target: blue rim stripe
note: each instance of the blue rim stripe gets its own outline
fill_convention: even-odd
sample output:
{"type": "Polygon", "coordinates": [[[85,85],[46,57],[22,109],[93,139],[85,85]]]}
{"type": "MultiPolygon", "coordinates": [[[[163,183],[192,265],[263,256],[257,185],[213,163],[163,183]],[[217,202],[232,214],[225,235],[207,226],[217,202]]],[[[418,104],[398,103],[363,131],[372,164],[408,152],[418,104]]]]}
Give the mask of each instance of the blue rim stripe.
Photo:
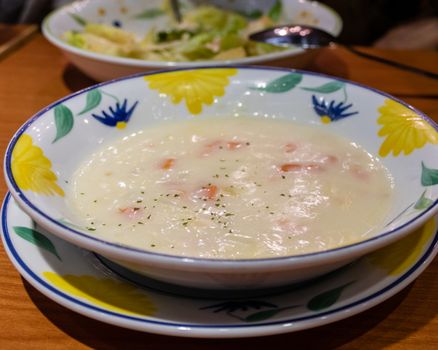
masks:
{"type": "Polygon", "coordinates": [[[116,317],[145,324],[152,324],[170,327],[188,327],[198,329],[233,328],[250,328],[266,326],[280,325],[305,321],[315,319],[321,319],[334,314],[346,311],[359,305],[371,301],[371,300],[384,294],[404,281],[420,267],[432,253],[437,246],[438,249],[438,230],[431,243],[426,251],[411,268],[395,281],[390,284],[379,291],[364,298],[339,308],[313,315],[278,321],[253,324],[232,325],[226,324],[209,325],[189,324],[181,324],[141,318],[118,313],[94,306],[74,298],[55,288],[50,284],[45,281],[32,271],[21,258],[13,245],[8,228],[8,222],[7,213],[9,204],[12,197],[8,192],[3,203],[1,216],[2,222],[3,236],[8,249],[16,261],[20,266],[34,281],[54,294],[86,309],[90,309],[107,315],[116,317]]]}
{"type": "MultiPolygon", "coordinates": [[[[9,144],[6,152],[4,167],[10,183],[21,199],[26,205],[53,224],[76,235],[89,240],[117,248],[132,252],[141,253],[154,256],[159,256],[175,260],[206,261],[218,261],[218,259],[196,258],[188,258],[174,256],[156,252],[151,252],[119,244],[106,241],[83,233],[65,225],[54,219],[39,209],[27,198],[23,192],[17,185],[13,177],[11,168],[12,152],[18,139],[24,132],[33,123],[45,113],[62,103],[88,91],[117,82],[133,79],[146,76],[172,72],[197,69],[192,67],[183,68],[166,69],[144,73],[139,73],[125,77],[115,79],[97,84],[76,92],[61,99],[55,102],[38,112],[25,123],[15,134],[9,144]]],[[[204,69],[231,68],[253,70],[262,70],[284,72],[296,72],[305,75],[316,76],[332,80],[336,80],[374,92],[378,94],[396,101],[415,112],[438,132],[438,125],[426,115],[412,106],[384,92],[368,86],[345,79],[335,77],[325,74],[294,69],[271,67],[240,65],[217,65],[219,66],[200,67],[204,69]]],[[[293,260],[297,258],[308,257],[340,251],[372,242],[395,233],[411,224],[428,213],[438,205],[438,197],[427,209],[404,224],[391,230],[369,239],[348,245],[320,252],[309,253],[291,257],[283,257],[258,259],[259,262],[293,260]]],[[[255,262],[250,259],[241,259],[238,263],[255,262]]],[[[236,262],[232,260],[220,259],[221,262],[236,262]]]]}

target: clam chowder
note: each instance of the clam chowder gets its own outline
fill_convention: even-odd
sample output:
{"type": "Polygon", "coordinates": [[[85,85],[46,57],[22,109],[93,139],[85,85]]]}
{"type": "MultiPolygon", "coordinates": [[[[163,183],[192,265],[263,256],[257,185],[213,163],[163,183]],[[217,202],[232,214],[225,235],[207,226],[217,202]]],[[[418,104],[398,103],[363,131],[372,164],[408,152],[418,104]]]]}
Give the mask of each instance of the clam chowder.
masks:
{"type": "Polygon", "coordinates": [[[162,123],[108,144],[85,160],[74,174],[68,200],[79,222],[92,235],[111,241],[142,249],[168,254],[193,257],[231,259],[263,258],[295,255],[325,250],[361,241],[374,235],[382,226],[391,204],[393,186],[391,176],[379,161],[359,146],[321,128],[272,119],[239,118],[225,118],[195,119],[188,121],[162,123]]]}

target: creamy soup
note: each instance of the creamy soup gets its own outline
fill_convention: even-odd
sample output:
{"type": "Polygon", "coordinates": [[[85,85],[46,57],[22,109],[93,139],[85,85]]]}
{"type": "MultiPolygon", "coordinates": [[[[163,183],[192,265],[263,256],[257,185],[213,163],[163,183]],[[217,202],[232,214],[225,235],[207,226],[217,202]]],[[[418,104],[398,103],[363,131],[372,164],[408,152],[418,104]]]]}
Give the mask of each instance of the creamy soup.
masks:
{"type": "Polygon", "coordinates": [[[164,123],[132,134],[107,145],[89,157],[74,174],[68,200],[79,222],[92,234],[110,241],[157,252],[192,257],[241,259],[294,255],[330,249],[363,240],[375,234],[389,210],[392,194],[392,181],[388,172],[379,161],[356,144],[316,127],[304,126],[286,120],[239,118],[194,119],[190,121],[164,123]]]}

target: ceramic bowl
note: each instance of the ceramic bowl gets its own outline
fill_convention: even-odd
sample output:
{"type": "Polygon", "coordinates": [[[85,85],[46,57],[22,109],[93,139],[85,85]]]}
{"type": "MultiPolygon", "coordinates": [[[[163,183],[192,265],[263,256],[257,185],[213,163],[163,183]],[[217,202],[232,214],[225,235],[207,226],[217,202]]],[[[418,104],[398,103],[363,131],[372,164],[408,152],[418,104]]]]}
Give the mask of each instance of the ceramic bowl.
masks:
{"type": "MultiPolygon", "coordinates": [[[[70,61],[86,74],[98,81],[103,81],[149,70],[177,67],[213,66],[218,64],[218,61],[175,62],[157,61],[149,61],[98,54],[71,46],[62,40],[62,36],[66,31],[83,29],[83,21],[102,23],[111,25],[116,24],[127,30],[142,36],[152,27],[161,28],[165,26],[169,19],[161,12],[162,0],[139,1],[133,0],[126,0],[122,2],[115,0],[85,0],[75,2],[59,9],[49,14],[43,23],[42,28],[43,33],[48,40],[63,51],[70,61]]],[[[324,5],[313,1],[295,0],[282,0],[283,6],[282,21],[286,23],[306,24],[318,27],[327,31],[336,37],[342,31],[342,21],[338,14],[330,8],[324,5]]],[[[286,51],[251,57],[220,62],[219,64],[250,64],[267,63],[271,64],[287,60],[288,67],[302,68],[308,64],[315,55],[316,51],[306,51],[296,48],[286,51]]],[[[264,2],[257,2],[261,7],[264,2]]]]}
{"type": "Polygon", "coordinates": [[[20,128],[9,143],[4,164],[6,180],[11,193],[22,209],[47,231],[142,275],[168,283],[200,288],[225,289],[269,288],[305,280],[328,272],[403,237],[431,217],[438,210],[438,140],[437,125],[418,110],[382,92],[351,82],[319,74],[285,69],[236,66],[177,70],[137,75],[97,85],[61,99],[39,112],[20,128]],[[377,236],[358,243],[322,252],[297,256],[252,260],[220,260],[178,257],[132,248],[100,239],[84,229],[76,228],[65,222],[71,216],[64,199],[73,172],[84,158],[103,144],[163,121],[230,116],[229,115],[285,119],[324,129],[355,142],[380,159],[393,175],[395,187],[394,202],[381,231],[377,236]],[[132,113],[118,113],[117,120],[111,118],[111,113],[124,101],[128,107],[136,105],[132,113]],[[124,122],[125,128],[117,128],[117,122],[124,122]],[[107,120],[93,116],[109,115],[107,120]],[[197,95],[196,91],[202,91],[202,96],[197,95]],[[212,75],[222,79],[210,79],[212,75]]]}

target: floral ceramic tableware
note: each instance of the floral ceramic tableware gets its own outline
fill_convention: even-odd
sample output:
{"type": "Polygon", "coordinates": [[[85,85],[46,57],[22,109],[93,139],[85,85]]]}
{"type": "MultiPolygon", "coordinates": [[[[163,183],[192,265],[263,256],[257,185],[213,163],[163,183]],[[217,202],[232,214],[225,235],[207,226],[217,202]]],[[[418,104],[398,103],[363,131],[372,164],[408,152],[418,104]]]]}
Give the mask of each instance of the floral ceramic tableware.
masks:
{"type": "Polygon", "coordinates": [[[2,237],[6,252],[23,277],[43,294],[65,307],[94,319],[135,330],[176,336],[214,338],[226,338],[260,336],[291,332],[315,327],[348,317],[368,309],[394,295],[409,284],[432,262],[438,251],[438,237],[436,217],[429,220],[423,227],[394,243],[367,255],[355,262],[330,274],[279,293],[238,298],[235,293],[228,294],[226,298],[218,299],[208,294],[189,298],[178,295],[179,289],[167,289],[162,293],[151,285],[142,283],[142,278],[111,270],[95,255],[41,230],[17,205],[8,194],[4,202],[2,214],[3,233],[2,237]]]}
{"type": "Polygon", "coordinates": [[[137,75],[98,85],[74,94],[56,102],[35,115],[15,134],[7,150],[5,161],[5,173],[8,186],[17,203],[40,225],[53,234],[147,276],[170,283],[200,288],[221,289],[267,288],[305,280],[333,270],[368,253],[400,239],[421,225],[438,210],[438,136],[436,124],[419,111],[386,94],[351,82],[313,73],[283,69],[247,67],[214,67],[197,69],[186,69],[137,75]],[[105,143],[163,121],[230,116],[287,119],[325,129],[360,144],[370,153],[378,156],[394,177],[394,202],[380,234],[362,242],[322,252],[289,257],[252,260],[220,260],[177,257],[111,243],[93,235],[92,231],[75,226],[65,202],[65,196],[71,175],[83,158],[105,143]]]}

